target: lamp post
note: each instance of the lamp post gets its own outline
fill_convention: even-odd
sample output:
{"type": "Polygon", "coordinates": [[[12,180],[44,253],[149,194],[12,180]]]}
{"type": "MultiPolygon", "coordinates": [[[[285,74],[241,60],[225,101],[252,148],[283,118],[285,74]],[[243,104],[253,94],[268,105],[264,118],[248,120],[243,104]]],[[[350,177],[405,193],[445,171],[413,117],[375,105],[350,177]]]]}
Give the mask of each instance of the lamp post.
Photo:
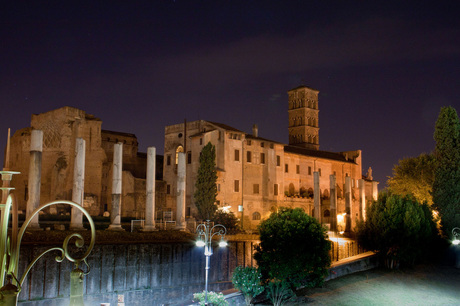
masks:
{"type": "Polygon", "coordinates": [[[454,238],[452,242],[455,245],[459,245],[460,243],[460,228],[456,227],[454,229],[453,227],[452,234],[453,238],[454,238]]]}
{"type": "Polygon", "coordinates": [[[208,305],[208,277],[210,257],[213,253],[212,248],[212,238],[216,235],[220,235],[221,239],[219,243],[219,247],[223,247],[227,246],[227,242],[224,239],[226,232],[225,226],[218,224],[211,227],[211,223],[209,219],[206,222],[198,225],[196,230],[197,236],[197,240],[196,245],[199,247],[204,247],[204,255],[206,256],[205,277],[205,305],[208,305]]]}

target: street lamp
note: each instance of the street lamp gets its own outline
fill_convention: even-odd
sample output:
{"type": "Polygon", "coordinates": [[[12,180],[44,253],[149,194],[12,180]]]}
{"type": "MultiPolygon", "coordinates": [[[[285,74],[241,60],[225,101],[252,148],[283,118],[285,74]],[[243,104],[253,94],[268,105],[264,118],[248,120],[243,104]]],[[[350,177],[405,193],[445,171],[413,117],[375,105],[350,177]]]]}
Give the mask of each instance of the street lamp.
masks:
{"type": "Polygon", "coordinates": [[[453,239],[452,244],[457,245],[459,245],[460,243],[460,228],[456,227],[454,229],[453,227],[452,233],[454,240],[453,239]]]}
{"type": "Polygon", "coordinates": [[[227,242],[224,239],[226,232],[225,226],[218,224],[211,227],[211,223],[209,219],[204,223],[198,225],[196,230],[197,236],[196,246],[200,247],[204,247],[204,255],[206,256],[205,277],[205,305],[208,305],[207,299],[208,297],[208,273],[210,268],[209,265],[210,257],[213,253],[212,248],[212,239],[215,235],[219,235],[221,238],[218,244],[220,248],[227,246],[227,242]]]}

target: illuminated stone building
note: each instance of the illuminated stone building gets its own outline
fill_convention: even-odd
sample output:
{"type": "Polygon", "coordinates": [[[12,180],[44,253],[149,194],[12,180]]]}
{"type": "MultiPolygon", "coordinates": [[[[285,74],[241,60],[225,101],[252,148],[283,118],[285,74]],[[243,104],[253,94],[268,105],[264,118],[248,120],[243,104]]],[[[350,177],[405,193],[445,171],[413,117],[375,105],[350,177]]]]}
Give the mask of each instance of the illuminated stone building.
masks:
{"type": "MultiPolygon", "coordinates": [[[[43,130],[43,143],[40,202],[44,203],[54,200],[63,199],[72,200],[72,192],[76,137],[83,138],[86,144],[84,194],[84,201],[83,206],[93,215],[101,215],[106,211],[110,211],[111,206],[112,170],[113,150],[114,144],[119,142],[123,143],[123,170],[122,179],[123,183],[122,194],[123,211],[122,215],[127,217],[142,218],[145,211],[145,196],[146,154],[138,152],[138,141],[134,134],[102,130],[102,121],[80,109],[69,107],[64,107],[44,113],[32,115],[30,127],[24,128],[15,132],[11,139],[10,168],[22,173],[13,177],[12,183],[15,188],[20,211],[26,211],[28,191],[28,174],[30,154],[30,134],[33,129],[43,130]]],[[[164,195],[161,191],[161,171],[162,161],[160,157],[157,168],[158,202],[164,201],[164,195]]],[[[61,212],[59,207],[49,213],[68,213],[68,206],[63,206],[61,212]]]]}
{"type": "Polygon", "coordinates": [[[302,86],[288,91],[289,137],[289,145],[259,137],[256,125],[250,134],[223,124],[201,120],[176,124],[165,127],[164,167],[163,178],[166,185],[166,209],[176,210],[177,152],[184,152],[186,156],[186,216],[193,217],[197,211],[193,199],[200,152],[209,141],[216,147],[216,163],[218,176],[217,185],[218,189],[217,200],[219,206],[228,208],[241,218],[243,213],[243,227],[253,229],[274,210],[281,206],[300,207],[310,215],[314,215],[314,172],[318,172],[321,203],[321,222],[327,224],[331,222],[330,195],[330,175],[335,175],[337,196],[337,215],[342,216],[346,213],[345,200],[345,185],[346,177],[350,177],[351,191],[350,217],[353,228],[360,213],[360,189],[364,193],[367,200],[377,197],[377,183],[362,175],[362,154],[360,150],[334,153],[319,150],[318,99],[318,91],[302,86]]]}
{"type": "MultiPolygon", "coordinates": [[[[273,211],[282,206],[299,207],[321,219],[322,223],[329,224],[335,211],[340,218],[348,211],[353,228],[357,219],[362,217],[364,202],[377,196],[377,182],[373,181],[371,174],[362,176],[362,154],[361,150],[342,152],[319,151],[319,116],[318,91],[302,86],[289,91],[287,105],[288,117],[289,145],[258,136],[258,130],[256,125],[250,134],[224,124],[202,120],[166,126],[164,133],[164,156],[156,156],[156,215],[159,219],[165,216],[164,212],[172,212],[174,221],[176,215],[177,183],[177,155],[180,151],[186,154],[186,217],[192,221],[197,212],[193,199],[200,152],[209,141],[216,147],[216,162],[218,177],[218,205],[229,209],[242,219],[245,229],[253,229],[273,211]],[[335,175],[336,211],[331,204],[331,175],[335,175]],[[315,201],[315,172],[318,176],[318,195],[315,201]],[[351,192],[345,192],[348,179],[351,192]],[[350,206],[347,210],[347,200],[350,206]]],[[[61,199],[72,200],[73,175],[76,138],[82,138],[86,141],[84,195],[84,207],[93,215],[100,215],[111,210],[113,148],[115,143],[123,142],[123,159],[121,217],[144,219],[146,192],[146,154],[138,152],[138,143],[135,134],[102,130],[102,120],[73,107],[63,107],[42,114],[32,115],[31,126],[15,132],[11,140],[10,168],[22,173],[13,177],[12,184],[15,188],[20,210],[25,212],[28,193],[28,174],[30,155],[30,136],[33,129],[43,130],[43,144],[40,203],[61,199]]],[[[69,213],[59,207],[49,213],[69,213]]]]}

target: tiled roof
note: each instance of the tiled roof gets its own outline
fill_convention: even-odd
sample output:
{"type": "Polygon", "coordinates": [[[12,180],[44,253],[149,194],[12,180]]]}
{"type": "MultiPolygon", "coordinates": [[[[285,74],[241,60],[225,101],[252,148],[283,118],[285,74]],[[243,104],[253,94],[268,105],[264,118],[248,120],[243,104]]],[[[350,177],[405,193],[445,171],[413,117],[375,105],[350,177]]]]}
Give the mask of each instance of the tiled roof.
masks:
{"type": "Polygon", "coordinates": [[[296,146],[288,145],[286,145],[284,149],[285,152],[293,153],[308,156],[321,158],[339,161],[355,163],[353,160],[347,160],[343,154],[334,152],[323,151],[317,150],[313,150],[296,146]]]}

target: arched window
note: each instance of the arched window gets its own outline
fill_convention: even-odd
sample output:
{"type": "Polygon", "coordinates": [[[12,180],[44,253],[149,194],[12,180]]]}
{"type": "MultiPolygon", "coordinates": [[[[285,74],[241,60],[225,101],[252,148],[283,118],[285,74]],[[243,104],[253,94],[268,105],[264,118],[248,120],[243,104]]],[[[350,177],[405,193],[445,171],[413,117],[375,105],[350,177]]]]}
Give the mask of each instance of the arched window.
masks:
{"type": "Polygon", "coordinates": [[[179,154],[177,153],[181,153],[185,151],[184,150],[183,146],[179,145],[176,150],[176,166],[178,163],[178,156],[179,154]]]}
{"type": "Polygon", "coordinates": [[[261,216],[259,212],[255,212],[252,214],[252,218],[254,221],[262,219],[261,218],[261,216]]]}

